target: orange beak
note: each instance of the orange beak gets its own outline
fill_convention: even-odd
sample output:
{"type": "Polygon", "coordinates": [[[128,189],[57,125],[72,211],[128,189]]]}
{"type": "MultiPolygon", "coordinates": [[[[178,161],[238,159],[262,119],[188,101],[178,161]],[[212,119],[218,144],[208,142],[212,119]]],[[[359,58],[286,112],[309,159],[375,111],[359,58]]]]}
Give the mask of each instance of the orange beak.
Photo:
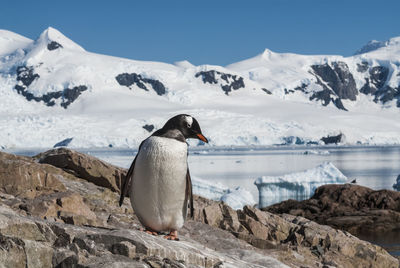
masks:
{"type": "Polygon", "coordinates": [[[197,136],[197,138],[206,143],[208,143],[208,140],[201,134],[196,134],[197,136]]]}

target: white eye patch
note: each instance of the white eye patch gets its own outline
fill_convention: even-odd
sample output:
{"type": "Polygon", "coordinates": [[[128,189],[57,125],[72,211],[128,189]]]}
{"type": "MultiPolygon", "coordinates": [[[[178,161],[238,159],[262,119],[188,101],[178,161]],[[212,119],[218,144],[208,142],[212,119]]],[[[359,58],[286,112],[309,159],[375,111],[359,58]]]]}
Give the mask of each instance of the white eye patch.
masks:
{"type": "Polygon", "coordinates": [[[185,119],[187,123],[189,129],[190,127],[191,129],[191,127],[193,123],[193,118],[190,116],[186,116],[185,119]]]}

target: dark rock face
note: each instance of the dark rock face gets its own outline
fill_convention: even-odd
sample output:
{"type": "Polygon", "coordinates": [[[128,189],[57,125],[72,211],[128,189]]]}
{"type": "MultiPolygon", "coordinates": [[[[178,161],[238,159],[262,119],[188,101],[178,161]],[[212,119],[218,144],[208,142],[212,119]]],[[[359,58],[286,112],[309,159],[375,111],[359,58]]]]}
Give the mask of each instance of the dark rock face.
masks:
{"type": "Polygon", "coordinates": [[[150,124],[152,125],[147,124],[142,127],[149,132],[152,132],[154,129],[154,125],[150,124]]]}
{"type": "Polygon", "coordinates": [[[28,87],[34,80],[40,77],[39,75],[34,73],[34,69],[33,66],[18,66],[16,70],[17,74],[17,81],[21,81],[24,87],[28,87]]]}
{"type": "Polygon", "coordinates": [[[370,85],[370,80],[367,78],[365,78],[366,83],[361,87],[360,92],[366,95],[370,95],[368,94],[374,95],[377,90],[375,86],[374,85],[370,85]]]}
{"type": "MultiPolygon", "coordinates": [[[[313,71],[312,73],[317,77],[317,83],[323,88],[320,92],[315,92],[310,96],[310,100],[322,100],[322,104],[326,106],[331,102],[333,102],[337,108],[348,111],[343,104],[341,100],[343,99],[347,99],[355,101],[358,94],[355,81],[346,63],[342,62],[333,62],[330,66],[329,64],[317,65],[312,65],[311,67],[313,71]]],[[[300,90],[303,88],[299,88],[300,90]]]]}
{"type": "Polygon", "coordinates": [[[26,91],[26,88],[22,87],[23,86],[16,85],[15,88],[19,94],[23,95],[29,101],[33,100],[37,102],[43,101],[47,106],[54,106],[55,104],[55,99],[63,98],[62,99],[61,106],[66,109],[70,104],[76,100],[81,93],[82,92],[87,90],[87,86],[78,86],[71,89],[67,88],[62,91],[52,92],[45,94],[40,97],[36,97],[31,93],[26,91]]]}
{"type": "Polygon", "coordinates": [[[73,139],[74,138],[69,138],[65,139],[57,143],[52,147],[54,148],[59,147],[68,146],[69,144],[73,139]]]}
{"type": "Polygon", "coordinates": [[[18,66],[17,69],[17,81],[21,81],[22,85],[18,84],[14,87],[18,93],[22,95],[29,101],[33,100],[37,102],[43,101],[47,106],[54,106],[56,99],[62,98],[61,106],[66,109],[69,105],[77,99],[82,92],[87,90],[87,87],[83,85],[74,87],[71,89],[67,88],[62,91],[52,92],[45,94],[41,96],[36,96],[26,90],[36,78],[37,80],[40,76],[34,73],[34,69],[33,66],[18,66]]]}
{"type": "Polygon", "coordinates": [[[153,89],[158,95],[164,95],[166,92],[165,86],[160,81],[153,79],[145,78],[140,75],[140,74],[133,73],[127,74],[129,73],[122,73],[124,74],[119,74],[116,78],[117,81],[120,85],[129,87],[133,85],[135,85],[142,89],[146,90],[144,91],[149,91],[148,86],[150,85],[153,89]]]}
{"type": "MultiPolygon", "coordinates": [[[[375,97],[374,100],[376,103],[380,102],[384,104],[389,101],[397,98],[397,106],[400,107],[400,85],[395,88],[385,84],[389,78],[390,70],[384,66],[377,66],[371,67],[368,62],[364,61],[357,63],[357,71],[361,73],[366,73],[365,83],[361,88],[357,89],[354,78],[346,63],[340,61],[319,65],[312,65],[310,73],[314,75],[317,80],[317,84],[321,86],[322,90],[312,93],[309,99],[314,100],[321,101],[322,105],[326,106],[332,103],[339,109],[347,111],[342,101],[345,99],[355,101],[359,91],[360,92],[367,95],[371,95],[375,97]]],[[[302,83],[302,85],[292,89],[284,89],[285,94],[288,94],[300,91],[306,94],[307,84],[302,83]]]]}
{"type": "Polygon", "coordinates": [[[362,64],[358,63],[357,64],[357,71],[363,73],[367,71],[369,66],[368,62],[363,61],[363,62],[360,63],[362,64]]]}
{"type": "Polygon", "coordinates": [[[367,95],[372,94],[370,95],[375,95],[377,91],[381,89],[384,85],[385,84],[388,77],[389,71],[389,69],[383,66],[376,66],[369,69],[369,78],[365,78],[366,82],[360,90],[360,92],[367,95]]]}
{"type": "Polygon", "coordinates": [[[57,42],[53,41],[51,42],[47,45],[47,49],[50,51],[55,50],[59,48],[63,48],[63,46],[57,42]]]}
{"type": "Polygon", "coordinates": [[[389,86],[385,86],[379,90],[375,93],[375,101],[381,101],[383,104],[396,98],[397,100],[397,107],[400,107],[400,87],[396,88],[395,89],[389,86]]]}
{"type": "Polygon", "coordinates": [[[334,136],[329,136],[321,138],[322,141],[326,144],[337,144],[341,142],[343,137],[343,136],[342,132],[341,134],[334,136]]]}
{"type": "Polygon", "coordinates": [[[306,88],[308,87],[308,84],[302,83],[301,85],[293,89],[296,91],[300,91],[304,93],[306,92],[306,88]]]}
{"type": "Polygon", "coordinates": [[[347,99],[355,101],[358,94],[358,91],[356,87],[355,81],[346,63],[342,62],[333,62],[331,67],[329,64],[319,65],[312,65],[311,67],[316,75],[320,77],[336,95],[339,99],[347,99]]]}
{"type": "Polygon", "coordinates": [[[297,91],[304,92],[302,93],[307,93],[306,90],[308,86],[308,84],[303,83],[299,86],[298,86],[293,89],[289,89],[285,88],[284,91],[284,92],[287,96],[287,94],[295,93],[297,91]]]}
{"type": "Polygon", "coordinates": [[[388,77],[389,71],[390,70],[386,67],[382,66],[374,66],[376,67],[372,67],[369,72],[370,76],[371,83],[378,89],[380,89],[385,83],[388,77]]]}
{"type": "Polygon", "coordinates": [[[385,103],[394,99],[397,99],[397,107],[400,107],[400,87],[394,88],[390,87],[389,85],[385,85],[389,77],[389,68],[382,66],[375,66],[369,69],[369,78],[364,79],[367,80],[360,90],[360,92],[364,94],[369,95],[375,96],[374,101],[377,102],[385,103]]]}
{"type": "Polygon", "coordinates": [[[272,95],[272,92],[269,90],[265,88],[263,88],[261,89],[269,95],[272,95]]]}
{"type": "Polygon", "coordinates": [[[62,101],[61,106],[65,108],[69,107],[67,106],[69,105],[77,99],[82,92],[87,90],[87,88],[88,87],[80,85],[82,86],[77,86],[71,89],[67,88],[63,90],[61,97],[62,97],[62,101]]]}
{"type": "MultiPolygon", "coordinates": [[[[242,77],[236,75],[228,74],[213,70],[209,70],[211,71],[202,71],[195,74],[196,78],[200,76],[201,76],[203,83],[217,84],[220,83],[222,89],[225,93],[227,95],[233,90],[237,90],[245,87],[244,81],[242,77]]],[[[268,92],[264,90],[264,91],[268,93],[268,92]]]]}
{"type": "Polygon", "coordinates": [[[330,102],[334,103],[337,108],[340,109],[347,111],[347,110],[343,105],[340,99],[333,93],[331,89],[328,88],[325,84],[321,82],[321,81],[317,76],[317,84],[321,85],[323,89],[323,90],[316,92],[315,92],[311,95],[309,99],[312,100],[320,100],[322,101],[322,105],[325,106],[329,105],[330,102]]]}

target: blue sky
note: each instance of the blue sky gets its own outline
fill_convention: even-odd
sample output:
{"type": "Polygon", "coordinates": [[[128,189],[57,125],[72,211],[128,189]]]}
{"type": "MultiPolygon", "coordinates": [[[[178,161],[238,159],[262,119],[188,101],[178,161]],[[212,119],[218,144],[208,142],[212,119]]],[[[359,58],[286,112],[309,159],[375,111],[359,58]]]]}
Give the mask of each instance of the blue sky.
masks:
{"type": "Polygon", "coordinates": [[[183,1],[117,1],[74,1],[9,1],[3,1],[0,10],[0,28],[12,31],[34,39],[49,26],[54,27],[89,51],[133,59],[159,61],[171,63],[185,59],[195,64],[212,64],[225,65],[260,54],[266,48],[279,52],[291,52],[305,54],[337,54],[348,56],[371,39],[384,40],[400,35],[400,1],[360,1],[342,0],[328,1],[324,0],[306,1],[295,0],[255,1],[225,1],[221,0],[183,1]]]}

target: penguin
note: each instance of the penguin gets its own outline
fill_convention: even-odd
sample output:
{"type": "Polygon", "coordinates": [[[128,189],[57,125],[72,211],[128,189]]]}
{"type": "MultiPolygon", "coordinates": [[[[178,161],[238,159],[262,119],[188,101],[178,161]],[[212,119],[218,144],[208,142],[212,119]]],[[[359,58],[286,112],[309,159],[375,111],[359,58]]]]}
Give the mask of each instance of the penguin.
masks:
{"type": "Polygon", "coordinates": [[[193,205],[192,184],[187,161],[188,155],[188,146],[186,139],[191,138],[198,139],[208,144],[207,138],[203,135],[198,121],[192,116],[185,114],[179,114],[169,119],[162,128],[156,131],[141,143],[137,153],[127,173],[126,178],[121,190],[121,194],[119,204],[121,206],[126,195],[129,190],[131,204],[134,211],[142,225],[146,228],[146,232],[155,235],[162,232],[170,232],[164,237],[171,240],[178,240],[178,231],[183,225],[186,219],[188,206],[190,209],[190,216],[193,217],[193,205]]]}

